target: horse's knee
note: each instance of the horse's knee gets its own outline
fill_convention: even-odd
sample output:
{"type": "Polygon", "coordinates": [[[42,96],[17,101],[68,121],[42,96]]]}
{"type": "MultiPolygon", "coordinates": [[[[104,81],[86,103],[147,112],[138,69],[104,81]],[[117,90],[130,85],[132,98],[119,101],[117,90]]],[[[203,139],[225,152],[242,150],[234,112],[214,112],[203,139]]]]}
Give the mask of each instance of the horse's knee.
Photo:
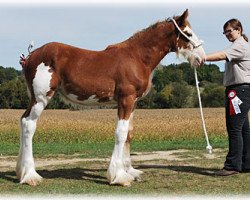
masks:
{"type": "Polygon", "coordinates": [[[128,131],[131,132],[133,131],[133,126],[131,121],[129,125],[128,131]]]}
{"type": "Polygon", "coordinates": [[[127,141],[125,141],[130,143],[132,141],[133,137],[132,131],[129,130],[127,137],[127,141]]]}
{"type": "Polygon", "coordinates": [[[27,133],[28,135],[33,133],[34,133],[34,132],[36,128],[36,122],[33,120],[32,120],[25,118],[21,118],[21,123],[22,133],[26,135],[27,133]]]}
{"type": "Polygon", "coordinates": [[[37,120],[40,116],[45,107],[46,107],[47,103],[42,102],[38,102],[31,108],[30,117],[32,120],[37,120]]]}
{"type": "Polygon", "coordinates": [[[30,107],[21,118],[20,122],[22,130],[22,134],[29,135],[33,135],[36,129],[36,124],[38,119],[45,107],[43,103],[44,102],[38,102],[31,106],[30,107]]]}

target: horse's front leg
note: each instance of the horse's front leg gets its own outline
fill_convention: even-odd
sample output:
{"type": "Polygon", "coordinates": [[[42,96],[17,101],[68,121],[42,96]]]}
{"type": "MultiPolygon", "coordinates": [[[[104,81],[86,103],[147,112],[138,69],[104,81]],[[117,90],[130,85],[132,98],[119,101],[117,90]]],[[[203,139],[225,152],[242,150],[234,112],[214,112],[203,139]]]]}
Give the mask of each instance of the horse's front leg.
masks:
{"type": "Polygon", "coordinates": [[[135,100],[134,96],[129,96],[125,98],[120,98],[118,102],[118,119],[117,126],[115,132],[115,144],[110,163],[108,170],[108,177],[110,184],[117,184],[125,186],[129,186],[132,181],[135,180],[133,176],[126,172],[126,168],[124,162],[124,149],[128,134],[130,118],[135,101],[135,100]]]}
{"type": "Polygon", "coordinates": [[[125,168],[126,172],[133,176],[136,181],[141,181],[141,177],[140,177],[143,172],[139,170],[133,168],[131,161],[130,154],[130,148],[133,136],[132,132],[133,130],[133,121],[134,111],[131,115],[129,123],[129,127],[127,139],[124,148],[124,154],[123,156],[125,168]]]}

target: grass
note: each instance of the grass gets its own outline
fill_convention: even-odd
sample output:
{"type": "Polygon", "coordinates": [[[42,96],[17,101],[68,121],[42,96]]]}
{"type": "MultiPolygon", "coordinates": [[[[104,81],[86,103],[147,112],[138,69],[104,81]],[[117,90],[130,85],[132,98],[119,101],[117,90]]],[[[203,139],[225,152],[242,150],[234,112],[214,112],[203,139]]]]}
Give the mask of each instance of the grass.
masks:
{"type": "MultiPolygon", "coordinates": [[[[134,119],[134,137],[131,148],[133,152],[165,151],[175,149],[188,149],[188,152],[177,155],[181,160],[159,160],[134,162],[135,167],[145,172],[143,176],[143,182],[133,183],[130,188],[108,185],[106,178],[107,162],[81,162],[72,164],[51,166],[38,168],[38,172],[44,177],[43,183],[36,187],[18,184],[14,170],[0,171],[0,194],[61,194],[130,195],[157,195],[208,194],[214,195],[233,194],[249,194],[250,178],[243,173],[234,177],[220,178],[215,177],[213,173],[222,167],[226,153],[227,141],[223,107],[214,109],[204,109],[205,119],[211,145],[215,148],[214,158],[207,159],[204,155],[206,154],[206,145],[198,109],[149,110],[137,110],[134,119]]],[[[87,110],[78,112],[65,110],[45,110],[38,123],[33,145],[34,149],[34,157],[43,159],[56,158],[64,155],[83,158],[110,158],[114,145],[114,133],[116,121],[116,110],[87,110]]],[[[24,110],[0,110],[0,155],[5,156],[17,156],[19,147],[19,119],[24,110]]]]}
{"type": "Polygon", "coordinates": [[[38,171],[44,178],[43,182],[39,185],[35,187],[17,184],[14,171],[0,172],[0,194],[34,194],[38,195],[53,194],[61,194],[66,195],[71,194],[94,195],[144,195],[147,197],[151,196],[178,195],[240,195],[249,195],[250,177],[246,174],[241,174],[230,177],[218,177],[214,176],[214,172],[221,168],[226,151],[221,149],[216,149],[212,157],[209,158],[203,150],[191,150],[180,153],[175,153],[177,160],[159,160],[134,162],[134,166],[144,172],[142,182],[134,182],[131,187],[109,186],[106,177],[106,171],[108,163],[104,162],[80,162],[75,164],[58,166],[52,166],[38,169],[38,171]]]}
{"type": "MultiPolygon", "coordinates": [[[[102,157],[106,157],[111,155],[114,145],[114,140],[109,140],[111,141],[95,142],[71,143],[33,143],[34,155],[36,157],[44,157],[51,156],[59,154],[64,154],[69,155],[77,153],[83,155],[81,156],[85,158],[102,157]]],[[[151,151],[163,151],[175,149],[199,149],[201,150],[206,148],[205,140],[202,137],[201,139],[183,140],[163,141],[159,140],[143,141],[133,141],[131,147],[132,151],[140,152],[151,151]]],[[[17,155],[19,148],[19,144],[5,143],[0,143],[0,155],[2,156],[17,155]]],[[[213,148],[223,148],[227,147],[227,138],[211,138],[210,142],[213,146],[213,148]]]]}

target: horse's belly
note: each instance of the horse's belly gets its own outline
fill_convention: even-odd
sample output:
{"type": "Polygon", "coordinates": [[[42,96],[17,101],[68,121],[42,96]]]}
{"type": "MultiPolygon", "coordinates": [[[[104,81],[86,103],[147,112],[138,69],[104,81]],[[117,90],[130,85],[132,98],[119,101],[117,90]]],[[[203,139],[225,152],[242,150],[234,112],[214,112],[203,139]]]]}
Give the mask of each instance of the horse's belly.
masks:
{"type": "Polygon", "coordinates": [[[64,101],[68,104],[76,104],[86,106],[112,106],[112,107],[117,105],[117,103],[114,99],[113,97],[97,97],[96,95],[92,95],[85,99],[82,99],[77,96],[78,95],[72,94],[66,94],[68,95],[63,95],[64,99],[64,101]]]}
{"type": "Polygon", "coordinates": [[[92,80],[91,83],[88,79],[84,79],[85,82],[81,82],[81,84],[77,84],[73,82],[68,82],[61,85],[60,90],[59,90],[62,95],[64,101],[68,104],[76,104],[86,106],[101,106],[110,105],[108,106],[114,105],[114,107],[117,103],[114,99],[114,93],[115,87],[113,83],[114,82],[110,82],[106,81],[106,83],[102,83],[99,79],[97,80],[92,80]]]}

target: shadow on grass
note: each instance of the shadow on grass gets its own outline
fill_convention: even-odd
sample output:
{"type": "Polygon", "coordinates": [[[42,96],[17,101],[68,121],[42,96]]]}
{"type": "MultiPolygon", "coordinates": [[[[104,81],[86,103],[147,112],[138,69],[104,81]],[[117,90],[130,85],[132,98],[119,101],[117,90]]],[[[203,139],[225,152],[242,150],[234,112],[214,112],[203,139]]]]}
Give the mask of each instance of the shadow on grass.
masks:
{"type": "Polygon", "coordinates": [[[72,168],[68,169],[64,169],[48,170],[38,170],[37,172],[43,177],[49,179],[61,178],[65,179],[84,180],[90,180],[95,182],[99,184],[108,184],[108,182],[105,176],[97,175],[101,172],[106,171],[106,169],[96,169],[78,168],[72,168]]]}
{"type": "MultiPolygon", "coordinates": [[[[64,169],[46,170],[39,170],[37,171],[43,178],[48,179],[54,179],[58,178],[76,180],[83,180],[92,181],[98,184],[109,185],[108,181],[106,177],[98,174],[105,172],[103,171],[106,171],[106,169],[97,169],[77,168],[72,168],[68,169],[64,169]]],[[[170,170],[178,172],[182,172],[189,173],[198,174],[202,175],[215,177],[215,172],[219,169],[213,168],[205,168],[193,166],[183,166],[161,165],[144,165],[142,164],[137,166],[137,169],[143,170],[144,169],[161,169],[170,170]]],[[[0,172],[0,179],[2,179],[15,183],[19,183],[18,179],[16,178],[16,174],[13,170],[12,172],[0,172]]]]}
{"type": "Polygon", "coordinates": [[[216,168],[205,168],[193,166],[179,166],[157,165],[140,165],[139,164],[138,169],[168,169],[173,171],[180,172],[193,173],[208,176],[215,176],[215,172],[219,170],[216,168]]]}
{"type": "MultiPolygon", "coordinates": [[[[97,183],[98,184],[109,184],[106,177],[105,176],[97,175],[101,172],[106,171],[106,169],[94,169],[76,168],[72,168],[70,169],[65,169],[45,170],[37,170],[38,174],[40,174],[43,178],[48,179],[53,179],[60,178],[65,179],[80,180],[84,180],[93,181],[97,183]]],[[[0,179],[6,180],[10,182],[17,183],[19,183],[19,181],[16,176],[16,174],[13,170],[12,172],[0,172],[0,179]]]]}
{"type": "Polygon", "coordinates": [[[13,170],[12,172],[0,172],[0,179],[2,179],[6,180],[10,182],[17,183],[19,183],[18,178],[17,180],[16,174],[13,170]]]}

